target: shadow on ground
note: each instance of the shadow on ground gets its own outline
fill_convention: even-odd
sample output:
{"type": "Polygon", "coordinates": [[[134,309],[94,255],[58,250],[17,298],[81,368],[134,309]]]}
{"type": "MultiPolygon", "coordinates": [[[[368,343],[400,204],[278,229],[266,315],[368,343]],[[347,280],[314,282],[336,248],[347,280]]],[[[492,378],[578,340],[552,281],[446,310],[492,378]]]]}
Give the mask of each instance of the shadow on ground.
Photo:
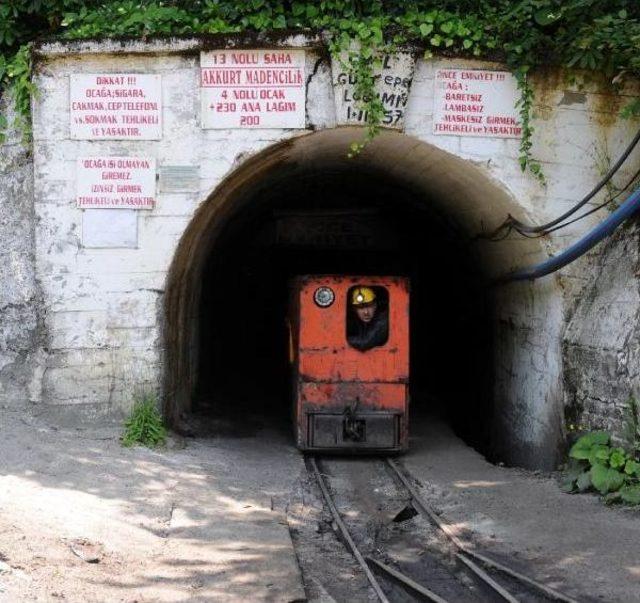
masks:
{"type": "Polygon", "coordinates": [[[280,427],[247,417],[251,431],[240,438],[225,430],[225,425],[200,422],[199,433],[207,436],[187,440],[187,448],[153,451],[141,448],[124,449],[118,442],[118,429],[58,431],[16,414],[5,413],[0,428],[0,529],[0,555],[9,569],[0,575],[0,593],[17,600],[35,596],[47,599],[59,595],[67,600],[209,600],[296,600],[304,596],[283,510],[293,483],[302,469],[302,459],[280,427]],[[69,541],[82,539],[97,545],[101,551],[99,563],[86,563],[70,550],[69,541]]]}

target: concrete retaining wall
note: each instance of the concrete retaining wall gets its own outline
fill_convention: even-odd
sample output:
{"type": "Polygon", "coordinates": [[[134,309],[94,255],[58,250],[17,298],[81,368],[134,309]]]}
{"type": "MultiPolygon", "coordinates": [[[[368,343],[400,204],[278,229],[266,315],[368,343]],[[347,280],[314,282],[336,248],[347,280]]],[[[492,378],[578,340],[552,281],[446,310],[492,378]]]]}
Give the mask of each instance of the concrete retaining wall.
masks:
{"type": "Polygon", "coordinates": [[[42,366],[38,366],[38,353],[41,348],[39,321],[41,307],[36,285],[34,270],[34,241],[35,223],[33,197],[33,165],[30,146],[22,143],[22,134],[13,127],[15,116],[10,95],[8,91],[4,98],[0,99],[0,111],[7,116],[9,125],[4,142],[0,144],[0,381],[0,407],[22,408],[39,395],[38,380],[42,366]]]}

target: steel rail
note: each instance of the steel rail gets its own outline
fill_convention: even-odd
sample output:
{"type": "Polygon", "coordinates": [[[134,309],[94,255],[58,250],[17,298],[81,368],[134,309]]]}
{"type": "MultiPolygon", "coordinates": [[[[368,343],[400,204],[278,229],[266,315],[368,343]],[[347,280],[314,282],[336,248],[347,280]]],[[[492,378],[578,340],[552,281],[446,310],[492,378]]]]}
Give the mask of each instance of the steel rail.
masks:
{"type": "Polygon", "coordinates": [[[339,513],[323,477],[318,468],[316,461],[314,457],[308,457],[315,477],[325,500],[338,527],[343,537],[348,544],[352,553],[362,568],[368,580],[379,599],[383,603],[390,603],[375,577],[372,573],[367,563],[358,549],[339,513]]]}
{"type": "Polygon", "coordinates": [[[497,582],[486,572],[473,561],[461,553],[456,553],[456,558],[465,565],[468,569],[474,573],[497,593],[504,599],[510,603],[519,603],[519,600],[515,597],[505,588],[497,582]]]}
{"type": "Polygon", "coordinates": [[[367,562],[375,566],[376,569],[383,572],[393,579],[402,583],[403,586],[411,590],[427,600],[431,601],[434,603],[449,603],[447,600],[441,597],[429,589],[416,582],[404,574],[385,564],[373,558],[367,557],[367,562]]]}
{"type": "MultiPolygon", "coordinates": [[[[456,557],[486,582],[484,575],[492,582],[496,584],[490,577],[469,558],[470,557],[480,562],[486,566],[500,571],[537,590],[553,600],[565,603],[578,603],[576,600],[500,563],[472,550],[460,540],[449,526],[441,520],[439,516],[424,502],[414,487],[407,478],[400,470],[396,462],[388,458],[386,462],[411,495],[413,505],[420,512],[428,517],[453,543],[459,551],[456,557]]],[[[500,590],[496,591],[509,601],[518,601],[498,584],[500,590]]],[[[491,583],[486,581],[493,587],[491,583]]]]}

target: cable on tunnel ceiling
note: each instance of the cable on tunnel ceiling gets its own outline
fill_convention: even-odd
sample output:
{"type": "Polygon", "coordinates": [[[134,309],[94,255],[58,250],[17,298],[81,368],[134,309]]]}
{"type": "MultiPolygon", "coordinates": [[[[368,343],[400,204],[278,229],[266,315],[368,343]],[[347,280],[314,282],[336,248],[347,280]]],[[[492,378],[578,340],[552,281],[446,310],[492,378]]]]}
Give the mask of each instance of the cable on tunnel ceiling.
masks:
{"type": "Polygon", "coordinates": [[[559,254],[535,265],[519,269],[497,279],[493,284],[503,284],[514,281],[525,280],[534,280],[556,271],[577,259],[588,251],[605,238],[611,234],[625,221],[640,210],[640,186],[627,197],[623,203],[604,220],[575,243],[559,254]]]}
{"type": "MultiPolygon", "coordinates": [[[[540,238],[566,227],[583,219],[605,207],[619,198],[640,176],[640,170],[639,168],[623,187],[614,195],[608,198],[603,202],[595,206],[589,210],[570,220],[540,233],[534,234],[528,234],[524,232],[519,233],[528,238],[540,238]]],[[[508,230],[497,239],[491,239],[494,241],[501,241],[508,237],[510,232],[508,230]]]]}
{"type": "MultiPolygon", "coordinates": [[[[513,229],[524,236],[529,236],[533,235],[542,236],[585,217],[604,207],[616,197],[610,199],[575,219],[562,225],[562,223],[589,202],[611,179],[620,168],[637,145],[640,140],[640,129],[631,142],[616,162],[590,192],[571,208],[560,216],[547,223],[539,225],[531,225],[520,221],[509,214],[506,220],[497,228],[493,232],[486,235],[480,235],[476,238],[482,238],[494,241],[500,241],[506,238],[513,229]]],[[[632,182],[636,179],[638,171],[626,186],[619,192],[617,196],[629,187],[632,182]]]]}
{"type": "Polygon", "coordinates": [[[535,236],[540,237],[568,226],[596,212],[610,204],[621,196],[640,176],[640,169],[638,169],[623,188],[622,188],[614,195],[608,198],[607,200],[600,204],[572,219],[548,230],[544,233],[535,236]]]}

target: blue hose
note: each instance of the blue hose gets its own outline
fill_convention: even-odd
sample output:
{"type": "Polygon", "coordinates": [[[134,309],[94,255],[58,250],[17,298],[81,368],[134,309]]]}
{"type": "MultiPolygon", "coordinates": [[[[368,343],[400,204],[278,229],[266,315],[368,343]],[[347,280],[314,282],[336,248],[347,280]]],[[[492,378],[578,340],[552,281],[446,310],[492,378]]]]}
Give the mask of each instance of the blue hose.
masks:
{"type": "Polygon", "coordinates": [[[638,188],[613,212],[609,216],[586,235],[557,256],[553,256],[538,264],[517,270],[499,279],[503,282],[525,280],[533,280],[554,272],[575,260],[591,249],[602,240],[614,232],[616,228],[640,209],[640,188],[638,188]]]}

